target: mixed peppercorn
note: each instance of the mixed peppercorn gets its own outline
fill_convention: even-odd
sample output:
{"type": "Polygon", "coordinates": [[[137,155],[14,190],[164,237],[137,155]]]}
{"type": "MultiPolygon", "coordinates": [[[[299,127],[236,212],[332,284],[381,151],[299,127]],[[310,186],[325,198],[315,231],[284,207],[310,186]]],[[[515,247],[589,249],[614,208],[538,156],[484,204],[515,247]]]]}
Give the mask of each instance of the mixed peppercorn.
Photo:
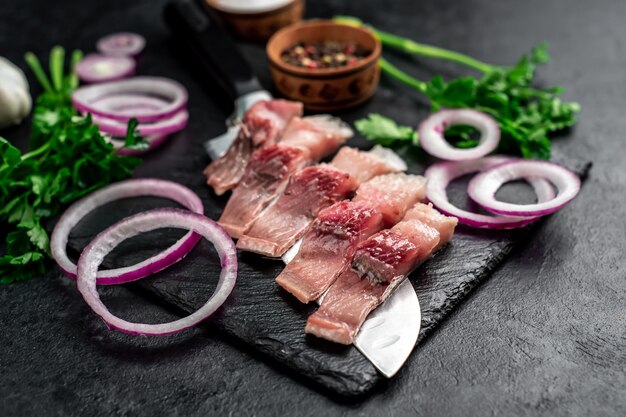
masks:
{"type": "Polygon", "coordinates": [[[284,62],[295,66],[314,69],[319,68],[336,68],[354,65],[369,55],[370,51],[364,49],[353,42],[326,41],[321,43],[312,43],[300,42],[284,50],[281,57],[284,62]]]}

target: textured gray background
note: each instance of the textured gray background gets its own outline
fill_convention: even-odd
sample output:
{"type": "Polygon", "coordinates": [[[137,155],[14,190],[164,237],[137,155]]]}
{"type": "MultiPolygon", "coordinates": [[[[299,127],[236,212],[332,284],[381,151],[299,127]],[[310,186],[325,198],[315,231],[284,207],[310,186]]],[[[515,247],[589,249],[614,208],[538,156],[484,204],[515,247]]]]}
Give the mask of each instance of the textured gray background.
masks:
{"type": "MultiPolygon", "coordinates": [[[[626,184],[623,150],[625,79],[626,4],[622,1],[457,1],[369,1],[349,2],[310,0],[310,15],[357,14],[381,27],[424,41],[460,50],[492,62],[508,64],[539,41],[549,40],[554,61],[540,74],[544,83],[567,85],[567,97],[582,102],[581,122],[570,135],[557,141],[557,146],[572,157],[596,162],[580,198],[542,227],[535,238],[493,275],[410,359],[398,376],[365,399],[347,403],[325,396],[299,382],[294,376],[265,364],[243,348],[216,337],[189,333],[167,339],[140,339],[104,332],[78,297],[73,285],[52,270],[43,278],[0,288],[0,415],[270,415],[290,413],[297,415],[355,414],[368,415],[625,415],[626,411],[625,228],[623,220],[626,184]]],[[[26,49],[42,54],[56,43],[88,50],[98,37],[116,29],[130,29],[146,34],[151,44],[161,45],[168,37],[160,18],[161,1],[55,2],[5,0],[0,9],[0,53],[17,62],[26,49]]],[[[168,314],[122,288],[108,290],[105,299],[115,311],[136,319],[155,320],[168,314]]],[[[394,102],[393,115],[410,125],[425,109],[414,103],[416,97],[388,84],[371,106],[384,101],[394,102]]],[[[204,110],[192,118],[190,131],[216,135],[225,114],[208,98],[199,97],[191,108],[204,110]]],[[[151,61],[141,72],[179,77],[188,76],[168,55],[160,62],[151,61]]],[[[427,62],[417,73],[426,77],[436,71],[456,75],[455,67],[427,62]]],[[[28,131],[22,128],[1,133],[23,143],[28,131]]],[[[245,51],[254,63],[262,59],[262,50],[248,46],[245,51]]],[[[184,138],[163,149],[164,153],[185,145],[184,138]]]]}

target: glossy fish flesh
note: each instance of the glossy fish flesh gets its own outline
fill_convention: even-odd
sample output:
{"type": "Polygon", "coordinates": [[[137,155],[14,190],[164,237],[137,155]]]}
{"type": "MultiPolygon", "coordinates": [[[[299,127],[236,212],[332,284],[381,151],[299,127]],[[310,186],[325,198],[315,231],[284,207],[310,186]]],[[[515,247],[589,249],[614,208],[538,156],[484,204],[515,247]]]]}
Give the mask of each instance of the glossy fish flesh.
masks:
{"type": "Polygon", "coordinates": [[[447,242],[437,228],[428,224],[439,225],[444,233],[454,221],[443,221],[438,217],[443,216],[431,207],[418,205],[417,210],[421,218],[430,215],[434,220],[425,222],[413,216],[404,219],[393,228],[381,231],[358,245],[352,260],[352,268],[345,269],[325,295],[321,307],[308,318],[305,332],[342,344],[352,344],[358,331],[370,312],[387,299],[393,291],[411,271],[431,256],[433,252],[447,242]]]}
{"type": "Polygon", "coordinates": [[[391,151],[381,152],[379,147],[374,147],[370,152],[362,151],[356,148],[348,147],[342,147],[332,160],[330,164],[336,168],[350,174],[362,183],[369,180],[374,177],[390,173],[399,172],[406,170],[406,166],[396,154],[391,151]]]}
{"type": "Polygon", "coordinates": [[[335,203],[352,197],[358,185],[357,181],[351,176],[328,165],[321,165],[308,167],[291,177],[285,190],[274,204],[269,207],[254,223],[248,232],[237,243],[238,248],[271,257],[279,257],[297,241],[306,231],[317,216],[319,212],[335,203]]]}
{"type": "Polygon", "coordinates": [[[248,228],[267,205],[285,188],[290,176],[305,166],[309,161],[306,149],[278,144],[263,147],[253,153],[244,175],[240,183],[233,191],[218,222],[232,237],[237,238],[243,235],[248,228]]]}
{"type": "Polygon", "coordinates": [[[340,146],[352,135],[352,131],[339,119],[326,116],[313,116],[303,118],[295,117],[284,133],[280,143],[262,147],[254,153],[246,169],[240,184],[234,190],[223,212],[219,222],[233,237],[238,238],[242,237],[257,219],[263,210],[281,194],[287,185],[290,177],[305,166],[315,162],[333,152],[340,146]]]}
{"type": "Polygon", "coordinates": [[[297,116],[290,122],[284,132],[281,142],[285,144],[306,148],[310,151],[312,160],[318,161],[330,154],[352,137],[354,133],[350,127],[340,119],[327,115],[318,115],[301,118],[297,116]]]}
{"type": "Polygon", "coordinates": [[[407,175],[403,173],[392,174],[377,176],[363,184],[357,191],[354,201],[361,201],[365,200],[374,202],[381,211],[386,226],[391,227],[402,219],[408,209],[418,202],[425,198],[426,180],[423,176],[407,175]]]}
{"type": "Polygon", "coordinates": [[[365,202],[342,201],[322,211],[305,236],[297,256],[290,262],[276,279],[277,283],[303,303],[307,303],[316,299],[328,288],[349,262],[358,243],[383,227],[382,216],[373,205],[365,202]]]}
{"type": "MultiPolygon", "coordinates": [[[[292,177],[286,189],[279,197],[275,204],[271,205],[255,222],[248,232],[239,241],[237,246],[241,249],[272,257],[282,256],[306,231],[320,211],[336,202],[352,197],[355,189],[361,181],[369,180],[371,175],[379,175],[395,171],[402,168],[395,159],[397,156],[391,150],[381,156],[371,156],[376,150],[367,152],[352,148],[342,147],[334,160],[345,161],[339,164],[350,170],[351,174],[335,168],[334,165],[322,165],[315,167],[309,167],[292,177]],[[349,157],[353,157],[355,163],[350,165],[344,160],[349,157]]],[[[296,123],[297,118],[290,125],[300,125],[303,123],[296,123]]]]}
{"type": "Polygon", "coordinates": [[[217,195],[221,195],[236,186],[242,178],[253,151],[262,146],[277,143],[288,123],[294,118],[302,114],[302,103],[283,100],[271,100],[269,101],[261,101],[253,105],[244,116],[239,134],[223,156],[211,162],[204,170],[204,174],[207,178],[207,184],[211,186],[217,195]]]}
{"type": "MultiPolygon", "coordinates": [[[[294,259],[290,262],[276,279],[277,283],[295,296],[302,302],[307,303],[316,299],[322,295],[348,265],[358,244],[384,227],[386,218],[391,219],[393,215],[401,217],[409,206],[424,196],[426,182],[423,177],[404,174],[388,174],[369,180],[377,182],[366,195],[373,198],[368,200],[365,196],[358,200],[340,202],[321,212],[303,239],[302,245],[294,259]],[[408,190],[399,189],[400,186],[409,186],[408,190]]],[[[365,187],[369,182],[359,188],[365,187]]]]}

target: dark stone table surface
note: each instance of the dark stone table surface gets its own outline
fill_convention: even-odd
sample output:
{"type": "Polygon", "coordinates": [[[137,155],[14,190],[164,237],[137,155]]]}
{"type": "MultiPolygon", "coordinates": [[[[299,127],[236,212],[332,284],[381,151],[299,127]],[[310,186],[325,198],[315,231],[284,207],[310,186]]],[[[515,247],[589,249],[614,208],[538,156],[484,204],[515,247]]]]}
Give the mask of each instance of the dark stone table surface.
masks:
{"type": "MultiPolygon", "coordinates": [[[[555,142],[560,152],[595,164],[580,196],[568,207],[543,225],[532,240],[519,250],[429,338],[394,379],[378,387],[369,397],[347,402],[318,391],[294,375],[260,359],[234,341],[198,331],[167,338],[148,339],[101,332],[100,325],[78,295],[74,285],[52,268],[43,277],[0,288],[0,416],[179,416],[234,415],[415,415],[476,416],[495,415],[626,416],[626,208],[626,170],[624,145],[626,86],[626,3],[622,0],[559,0],[373,1],[309,0],[308,15],[327,17],[340,13],[357,15],[383,28],[430,43],[456,49],[493,63],[510,64],[523,52],[544,39],[550,43],[553,62],[539,73],[542,83],[565,85],[567,99],[578,100],[584,108],[577,128],[555,142]]],[[[167,32],[160,17],[163,0],[70,1],[4,0],[0,6],[0,54],[18,63],[27,49],[43,55],[55,44],[90,50],[98,37],[115,30],[132,30],[145,34],[152,45],[167,43],[167,32]]],[[[102,296],[115,312],[137,320],[166,320],[172,314],[122,287],[107,289],[102,296]]],[[[362,114],[382,100],[394,106],[388,110],[409,125],[427,110],[411,93],[388,82],[374,101],[357,111],[362,114]]],[[[190,131],[217,135],[226,113],[206,96],[196,101],[190,131]]],[[[167,53],[159,60],[152,59],[142,67],[142,73],[188,78],[185,70],[167,53]]],[[[458,67],[418,60],[418,75],[459,74],[458,67]]],[[[23,146],[29,131],[23,125],[0,133],[23,146]]],[[[165,169],[171,169],[163,152],[147,158],[145,170],[154,169],[155,160],[165,169]]],[[[243,49],[254,63],[263,62],[262,49],[248,45],[243,49]]],[[[267,70],[258,67],[263,81],[267,81],[267,70]]]]}

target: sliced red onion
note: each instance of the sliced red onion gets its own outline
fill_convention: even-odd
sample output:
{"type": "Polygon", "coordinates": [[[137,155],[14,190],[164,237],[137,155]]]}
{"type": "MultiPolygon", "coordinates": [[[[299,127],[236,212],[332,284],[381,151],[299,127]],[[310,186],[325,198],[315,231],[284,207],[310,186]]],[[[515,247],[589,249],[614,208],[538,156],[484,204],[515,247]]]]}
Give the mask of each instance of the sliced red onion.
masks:
{"type": "MultiPolygon", "coordinates": [[[[466,225],[479,228],[504,229],[518,228],[536,221],[538,217],[491,216],[470,212],[455,206],[449,202],[446,190],[450,182],[459,177],[500,165],[513,159],[505,157],[495,156],[476,160],[455,162],[441,162],[431,165],[426,171],[424,175],[428,179],[426,196],[442,213],[458,218],[459,222],[466,225]]],[[[548,201],[554,198],[554,190],[550,183],[543,179],[528,177],[528,181],[534,189],[540,202],[548,201]]]]}
{"type": "Polygon", "coordinates": [[[103,110],[108,112],[112,111],[116,111],[124,113],[132,117],[137,111],[150,110],[148,111],[158,110],[168,105],[168,101],[160,98],[134,94],[120,94],[118,95],[104,97],[93,102],[93,104],[97,106],[103,110]]]}
{"type": "Polygon", "coordinates": [[[121,155],[130,156],[135,156],[144,154],[153,150],[159,147],[165,143],[170,136],[168,135],[161,135],[157,134],[144,137],[144,139],[150,146],[146,149],[130,149],[125,147],[125,139],[120,137],[113,137],[110,135],[103,132],[106,138],[113,146],[117,150],[117,154],[121,155]]]}
{"type": "MultiPolygon", "coordinates": [[[[74,203],[66,210],[57,223],[52,234],[50,242],[51,254],[63,271],[72,278],[76,278],[76,266],[69,258],[66,252],[66,248],[71,230],[90,212],[99,207],[113,201],[125,198],[144,196],[153,196],[167,198],[177,202],[192,211],[200,214],[204,212],[203,204],[198,196],[191,190],[179,184],[170,181],[154,179],[132,179],[110,185],[95,192],[74,203]]],[[[109,270],[98,271],[97,283],[103,285],[118,284],[137,280],[159,271],[177,262],[193,249],[200,237],[190,231],[173,245],[157,255],[135,265],[109,270]]]]}
{"type": "Polygon", "coordinates": [[[127,121],[134,117],[140,122],[152,122],[170,118],[180,111],[186,106],[188,98],[187,90],[180,83],[166,78],[158,77],[139,76],[123,80],[114,81],[81,87],[73,93],[72,100],[74,107],[81,112],[104,117],[121,121],[127,121]],[[117,110],[101,106],[104,99],[128,94],[150,97],[156,97],[165,100],[168,104],[158,109],[143,109],[139,108],[129,114],[128,110],[117,110]]]}
{"type": "Polygon", "coordinates": [[[488,211],[498,214],[510,216],[542,216],[550,214],[558,210],[570,202],[579,192],[581,185],[579,177],[571,171],[557,164],[545,161],[527,160],[514,160],[488,169],[474,177],[470,182],[468,189],[469,196],[488,211]],[[556,188],[558,192],[556,197],[547,201],[540,201],[534,204],[516,204],[499,201],[495,199],[495,194],[502,185],[510,181],[529,178],[527,177],[538,177],[550,181],[556,188]]]}
{"type": "Polygon", "coordinates": [[[500,139],[500,130],[498,124],[491,116],[478,111],[467,109],[451,109],[439,111],[431,115],[419,125],[419,144],[425,151],[433,156],[450,161],[460,161],[480,158],[494,151],[498,146],[500,139]],[[445,129],[455,125],[468,125],[474,127],[480,131],[481,137],[478,145],[474,148],[464,149],[455,148],[447,142],[444,135],[445,129]]]}
{"type": "Polygon", "coordinates": [[[140,54],[144,48],[146,43],[145,38],[139,34],[127,32],[123,32],[119,33],[115,33],[104,37],[99,40],[96,45],[96,48],[103,54],[111,56],[128,56],[132,57],[140,54]]]}
{"type": "Polygon", "coordinates": [[[135,62],[132,58],[124,57],[108,56],[96,54],[91,54],[82,59],[76,66],[76,73],[82,81],[90,84],[116,80],[132,76],[135,72],[136,66],[135,62]]]}
{"type": "MultiPolygon", "coordinates": [[[[181,110],[170,118],[150,123],[140,123],[136,129],[142,136],[153,135],[168,135],[179,131],[185,128],[188,121],[189,115],[186,110],[181,110]]],[[[127,123],[104,117],[93,115],[92,119],[95,124],[99,126],[100,130],[111,135],[121,137],[126,135],[128,126],[127,123]]]]}
{"type": "Polygon", "coordinates": [[[78,288],[87,303],[105,322],[109,328],[116,329],[129,334],[149,336],[161,336],[176,333],[194,326],[209,317],[224,303],[234,287],[237,275],[237,258],[235,245],[229,235],[215,222],[202,215],[178,209],[157,209],[140,213],[122,220],[101,233],[85,248],[78,262],[78,288]],[[201,308],[189,316],[169,323],[155,324],[132,323],[113,315],[101,301],[96,287],[98,268],[107,254],[123,241],[141,233],[168,227],[186,229],[202,236],[213,243],[219,256],[222,268],[215,292],[201,308]]]}

